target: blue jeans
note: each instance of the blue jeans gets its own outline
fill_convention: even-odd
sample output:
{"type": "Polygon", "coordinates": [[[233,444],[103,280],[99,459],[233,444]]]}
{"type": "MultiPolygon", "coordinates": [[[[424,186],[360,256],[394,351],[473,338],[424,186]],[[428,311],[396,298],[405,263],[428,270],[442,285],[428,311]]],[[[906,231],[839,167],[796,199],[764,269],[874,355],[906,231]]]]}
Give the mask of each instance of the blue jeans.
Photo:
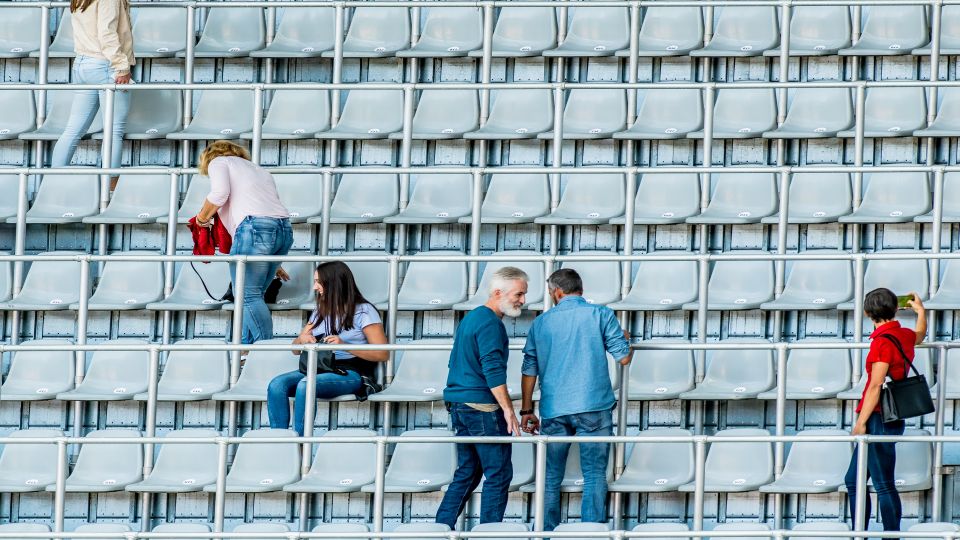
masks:
{"type": "MultiPolygon", "coordinates": [[[[280,266],[280,262],[250,262],[246,264],[243,300],[242,329],[241,343],[248,344],[273,337],[272,318],[269,310],[263,298],[264,292],[274,277],[277,270],[280,266]]],[[[247,216],[235,230],[230,255],[287,255],[293,243],[292,230],[289,219],[267,217],[247,216]]],[[[230,264],[230,271],[236,295],[236,264],[230,264]]]]}
{"type": "MultiPolygon", "coordinates": [[[[105,106],[105,91],[89,90],[75,90],[70,116],[63,132],[54,146],[51,158],[51,167],[62,167],[70,164],[79,141],[89,128],[99,108],[105,106]]],[[[121,164],[122,145],[130,104],[131,95],[129,90],[114,91],[114,110],[112,130],[112,144],[109,166],[113,168],[119,168],[121,164]]],[[[74,62],[73,69],[74,82],[80,84],[102,84],[115,82],[114,71],[107,60],[79,55],[74,62]]],[[[107,158],[103,156],[102,162],[106,168],[107,158]]],[[[109,128],[104,127],[104,137],[109,128]]]]}
{"type": "MultiPolygon", "coordinates": [[[[513,475],[511,456],[512,448],[510,444],[469,444],[457,443],[458,467],[436,514],[436,522],[446,524],[454,530],[458,517],[463,511],[472,493],[477,487],[485,477],[481,500],[480,523],[500,522],[503,518],[508,498],[508,492],[513,475]]],[[[502,411],[483,412],[462,403],[448,403],[452,425],[457,436],[508,436],[507,426],[502,411]]]]}
{"type": "MultiPolygon", "coordinates": [[[[302,436],[304,432],[304,422],[306,395],[306,377],[298,371],[292,371],[277,376],[269,383],[267,393],[267,402],[268,414],[271,428],[284,429],[290,428],[289,397],[295,397],[294,408],[294,427],[298,434],[302,436]]],[[[345,375],[334,373],[324,373],[316,375],[316,398],[321,399],[331,399],[342,395],[353,394],[361,388],[361,379],[359,374],[351,370],[347,370],[345,375]]]]}
{"type": "MultiPolygon", "coordinates": [[[[609,459],[609,443],[588,443],[580,442],[579,445],[581,469],[583,473],[583,490],[581,512],[581,521],[603,523],[607,521],[605,506],[607,493],[606,473],[609,459]]],[[[587,437],[612,435],[612,409],[608,410],[588,412],[561,416],[542,420],[541,434],[551,436],[578,436],[587,437]]],[[[547,447],[547,463],[545,483],[545,502],[544,525],[545,530],[551,531],[559,524],[561,516],[561,486],[564,476],[570,443],[549,443],[547,447]]]]}
{"type": "MultiPolygon", "coordinates": [[[[895,485],[896,443],[890,442],[870,443],[868,447],[867,468],[867,478],[872,479],[877,495],[881,520],[885,531],[899,531],[902,511],[900,498],[895,485]]],[[[875,412],[869,417],[867,425],[867,434],[896,436],[904,433],[905,425],[903,421],[884,423],[880,413],[875,412]]],[[[845,482],[848,492],[851,519],[855,521],[857,493],[856,489],[857,453],[854,452],[845,478],[845,482]]],[[[866,498],[866,508],[865,515],[868,522],[871,514],[871,502],[869,494],[866,498]]]]}

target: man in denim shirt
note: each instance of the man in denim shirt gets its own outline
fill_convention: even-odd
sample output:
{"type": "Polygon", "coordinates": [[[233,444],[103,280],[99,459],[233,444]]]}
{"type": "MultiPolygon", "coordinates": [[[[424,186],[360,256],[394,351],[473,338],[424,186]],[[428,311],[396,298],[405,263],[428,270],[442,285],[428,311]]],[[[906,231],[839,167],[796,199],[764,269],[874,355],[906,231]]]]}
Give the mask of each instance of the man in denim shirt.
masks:
{"type": "MultiPolygon", "coordinates": [[[[562,269],[553,273],[548,280],[549,292],[556,306],[536,318],[528,334],[522,368],[522,394],[521,427],[529,433],[541,432],[545,435],[590,437],[612,435],[612,411],[616,401],[610,380],[607,353],[624,365],[630,362],[629,343],[612,310],[604,306],[591,305],[582,297],[583,287],[581,277],[573,269],[562,269]],[[539,376],[541,396],[539,407],[542,423],[533,412],[533,392],[539,376]]],[[[584,478],[581,518],[582,522],[607,522],[605,505],[607,492],[606,473],[609,457],[609,443],[579,443],[581,466],[584,478]]],[[[560,489],[564,474],[570,444],[549,443],[547,447],[544,529],[550,531],[558,525],[560,518],[560,489]]]]}

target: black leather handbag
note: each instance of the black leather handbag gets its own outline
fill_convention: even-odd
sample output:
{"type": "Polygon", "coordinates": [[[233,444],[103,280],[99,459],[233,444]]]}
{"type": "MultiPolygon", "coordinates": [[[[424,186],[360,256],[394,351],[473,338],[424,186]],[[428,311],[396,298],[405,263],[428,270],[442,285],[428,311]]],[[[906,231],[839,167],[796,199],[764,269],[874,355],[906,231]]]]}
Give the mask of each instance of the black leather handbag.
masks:
{"type": "Polygon", "coordinates": [[[885,423],[897,421],[929,414],[934,411],[934,405],[930,393],[930,389],[924,376],[914,367],[913,362],[908,359],[899,341],[889,334],[884,334],[879,337],[885,338],[892,342],[900,353],[905,366],[910,366],[904,371],[908,376],[911,369],[915,375],[906,377],[900,380],[888,380],[881,389],[880,402],[882,418],[885,423]]]}
{"type": "MultiPolygon", "coordinates": [[[[335,356],[333,351],[327,350],[322,350],[317,352],[317,359],[316,374],[332,372],[342,375],[346,374],[345,370],[335,366],[335,356]]],[[[304,375],[308,375],[308,351],[301,351],[299,358],[299,371],[304,375]]],[[[319,342],[323,335],[319,339],[315,337],[315,342],[319,342]]]]}

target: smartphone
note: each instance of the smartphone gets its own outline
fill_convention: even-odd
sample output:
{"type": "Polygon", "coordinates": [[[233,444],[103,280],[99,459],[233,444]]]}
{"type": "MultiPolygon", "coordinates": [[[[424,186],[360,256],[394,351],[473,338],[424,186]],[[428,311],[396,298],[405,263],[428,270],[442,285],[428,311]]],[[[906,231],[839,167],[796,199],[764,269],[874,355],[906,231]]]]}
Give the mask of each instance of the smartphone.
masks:
{"type": "Polygon", "coordinates": [[[909,307],[908,302],[913,299],[913,295],[905,295],[901,296],[897,296],[898,308],[904,309],[909,307]]]}

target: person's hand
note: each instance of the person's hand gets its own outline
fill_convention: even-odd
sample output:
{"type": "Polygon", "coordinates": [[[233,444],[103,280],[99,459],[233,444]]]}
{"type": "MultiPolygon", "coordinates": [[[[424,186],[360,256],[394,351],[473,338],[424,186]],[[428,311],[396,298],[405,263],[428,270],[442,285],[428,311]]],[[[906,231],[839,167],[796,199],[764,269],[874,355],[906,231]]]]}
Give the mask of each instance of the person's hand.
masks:
{"type": "Polygon", "coordinates": [[[344,341],[339,337],[341,336],[333,335],[329,335],[331,336],[326,336],[323,340],[324,343],[329,344],[344,344],[344,341]]]}
{"type": "Polygon", "coordinates": [[[213,218],[205,221],[200,218],[199,214],[193,217],[198,226],[209,229],[212,229],[213,225],[213,218]]]}
{"type": "Polygon", "coordinates": [[[632,358],[632,354],[628,354],[628,355],[620,360],[619,363],[622,366],[626,366],[630,364],[632,358]]]}
{"type": "Polygon", "coordinates": [[[277,269],[275,276],[283,281],[290,281],[291,278],[289,274],[281,267],[277,269]]]}
{"type": "Polygon", "coordinates": [[[522,430],[527,433],[534,434],[539,433],[540,421],[536,414],[530,413],[532,414],[526,414],[521,417],[520,425],[522,430]]]}
{"type": "Polygon", "coordinates": [[[630,332],[626,329],[623,329],[623,334],[625,339],[629,342],[631,338],[630,332]]]}
{"type": "Polygon", "coordinates": [[[914,312],[919,313],[926,310],[919,296],[916,292],[911,292],[910,294],[913,298],[909,300],[907,304],[914,312]]]}
{"type": "Polygon", "coordinates": [[[292,344],[312,344],[316,342],[314,336],[311,334],[302,334],[295,338],[292,344]]]}
{"type": "Polygon", "coordinates": [[[509,434],[516,436],[521,436],[521,430],[519,421],[515,413],[512,409],[504,409],[503,413],[507,426],[507,430],[509,434]]]}
{"type": "Polygon", "coordinates": [[[131,73],[129,71],[115,76],[115,84],[130,84],[132,79],[131,73]]]}
{"type": "Polygon", "coordinates": [[[851,430],[851,435],[866,435],[867,433],[866,425],[859,422],[857,422],[851,430]]]}

